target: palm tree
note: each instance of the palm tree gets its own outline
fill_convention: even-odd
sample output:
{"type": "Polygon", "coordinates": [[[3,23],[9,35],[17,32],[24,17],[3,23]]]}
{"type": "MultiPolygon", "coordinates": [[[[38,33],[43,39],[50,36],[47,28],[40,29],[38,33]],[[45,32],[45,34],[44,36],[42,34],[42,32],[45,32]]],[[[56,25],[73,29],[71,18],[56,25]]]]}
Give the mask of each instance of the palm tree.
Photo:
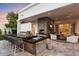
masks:
{"type": "Polygon", "coordinates": [[[17,27],[17,22],[16,21],[18,18],[18,14],[13,12],[9,12],[7,15],[7,17],[6,17],[9,22],[9,24],[4,25],[7,27],[5,28],[10,28],[10,29],[13,31],[11,32],[16,31],[17,27]]]}

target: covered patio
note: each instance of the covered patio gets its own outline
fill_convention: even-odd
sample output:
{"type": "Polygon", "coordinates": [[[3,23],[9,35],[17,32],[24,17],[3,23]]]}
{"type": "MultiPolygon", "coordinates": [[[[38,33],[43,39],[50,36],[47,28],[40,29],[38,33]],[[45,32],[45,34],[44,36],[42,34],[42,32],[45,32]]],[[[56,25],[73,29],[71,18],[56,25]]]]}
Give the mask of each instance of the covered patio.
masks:
{"type": "Polygon", "coordinates": [[[79,33],[79,15],[78,17],[79,13],[79,4],[66,4],[62,3],[64,4],[32,4],[27,7],[26,7],[18,12],[19,13],[19,17],[18,17],[19,19],[17,21],[17,35],[10,34],[5,36],[6,38],[7,39],[2,41],[1,41],[3,45],[3,48],[5,48],[5,52],[0,52],[4,55],[11,55],[13,54],[6,54],[6,50],[8,53],[11,51],[7,51],[5,46],[10,44],[9,48],[8,46],[7,46],[12,52],[15,56],[21,56],[19,55],[26,56],[32,55],[43,56],[51,56],[56,55],[54,56],[61,55],[69,56],[72,55],[79,55],[79,39],[78,41],[79,33]],[[20,49],[21,47],[22,51],[18,50],[19,49],[20,49]],[[52,7],[49,6],[53,6],[53,10],[52,7]],[[36,12],[33,10],[37,10],[36,12]],[[7,43],[6,45],[3,44],[7,43]],[[4,41],[4,43],[2,42],[4,41]],[[9,41],[6,41],[7,40],[9,41]]]}
{"type": "MultiPolygon", "coordinates": [[[[36,42],[30,46],[30,44],[26,44],[29,42],[25,42],[25,46],[26,50],[29,50],[30,52],[32,51],[34,54],[34,50],[37,56],[39,53],[37,52],[40,52],[44,50],[45,48],[47,52],[44,53],[47,54],[52,55],[48,52],[50,51],[52,52],[53,50],[54,54],[57,53],[60,55],[77,55],[78,50],[75,49],[76,47],[79,48],[75,45],[78,45],[79,41],[78,39],[79,37],[79,15],[78,17],[79,13],[79,4],[75,4],[75,3],[73,4],[32,4],[27,7],[29,8],[25,8],[21,10],[17,13],[19,13],[19,19],[17,21],[17,35],[23,33],[25,33],[26,36],[26,32],[29,31],[30,31],[33,37],[31,39],[35,38],[33,39],[39,42],[38,43],[36,42]],[[48,45],[52,47],[52,49],[51,50],[47,50],[46,46],[48,45]],[[49,44],[47,44],[47,40],[50,40],[51,38],[51,42],[52,46],[49,44]],[[39,41],[40,40],[39,37],[42,37],[43,40],[41,41],[39,41]],[[30,23],[29,26],[25,25],[26,24],[27,24],[30,23]],[[30,48],[31,48],[36,48],[32,50],[32,49],[30,50],[30,48]],[[52,7],[48,7],[50,6],[53,6],[53,10],[52,7]],[[68,51],[71,51],[69,54],[68,51]],[[34,11],[35,9],[36,11],[36,12],[34,11]],[[28,47],[29,47],[29,49],[27,48],[28,47]],[[46,5],[47,7],[45,7],[46,5]],[[26,30],[27,29],[29,30],[26,30]],[[68,43],[69,42],[71,43],[68,43]],[[74,43],[76,44],[73,44],[74,43]],[[56,50],[57,49],[59,50],[56,50]]],[[[27,41],[26,38],[25,40],[27,41]]],[[[31,41],[33,40],[29,40],[31,41]]]]}
{"type": "Polygon", "coordinates": [[[28,6],[28,10],[24,10],[27,9],[27,8],[24,9],[19,11],[19,20],[17,21],[18,25],[17,23],[18,26],[17,31],[18,29],[17,34],[17,36],[20,32],[24,32],[22,31],[26,32],[26,26],[20,26],[29,22],[31,23],[31,30],[30,30],[33,35],[37,35],[35,34],[40,33],[41,30],[43,30],[43,33],[49,36],[50,34],[54,34],[58,36],[59,35],[63,34],[63,37],[64,35],[67,39],[67,37],[73,35],[75,32],[78,36],[79,34],[79,29],[78,31],[79,27],[78,25],[79,23],[79,19],[78,21],[79,17],[78,14],[79,16],[79,10],[78,12],[79,8],[79,4],[57,4],[61,6],[62,7],[60,7],[55,4],[36,4],[31,7],[33,7],[32,9],[35,10],[37,10],[36,7],[40,8],[38,9],[42,9],[47,8],[43,6],[42,8],[41,5],[53,6],[53,8],[55,8],[55,9],[50,9],[52,8],[50,7],[48,10],[48,8],[44,10],[42,10],[38,11],[40,12],[36,11],[37,14],[31,13],[33,14],[30,13],[31,12],[33,11],[31,9],[30,7],[32,6],[29,7],[28,6]],[[27,12],[30,11],[29,13],[27,13],[28,14],[24,14],[27,12]],[[57,7],[59,8],[56,8],[55,7],[57,7]],[[38,7],[39,6],[41,7],[38,7]],[[26,15],[28,16],[25,16],[26,15]],[[22,28],[23,27],[25,28],[22,28]]]}

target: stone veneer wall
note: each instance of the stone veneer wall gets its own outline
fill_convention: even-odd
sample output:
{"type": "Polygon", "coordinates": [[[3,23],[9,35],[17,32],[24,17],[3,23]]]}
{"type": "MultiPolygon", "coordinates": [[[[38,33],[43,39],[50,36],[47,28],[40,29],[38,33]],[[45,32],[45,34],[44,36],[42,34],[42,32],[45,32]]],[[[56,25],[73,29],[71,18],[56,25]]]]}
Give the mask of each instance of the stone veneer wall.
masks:
{"type": "Polygon", "coordinates": [[[39,19],[38,22],[38,33],[41,29],[45,29],[44,30],[45,35],[47,32],[47,20],[39,19]]]}
{"type": "Polygon", "coordinates": [[[50,29],[50,25],[54,26],[53,25],[53,20],[51,18],[47,17],[43,17],[43,18],[38,19],[38,32],[42,29],[44,29],[44,33],[49,35],[51,31],[51,33],[54,31],[52,27],[51,30],[52,28],[52,32],[50,29]]]}

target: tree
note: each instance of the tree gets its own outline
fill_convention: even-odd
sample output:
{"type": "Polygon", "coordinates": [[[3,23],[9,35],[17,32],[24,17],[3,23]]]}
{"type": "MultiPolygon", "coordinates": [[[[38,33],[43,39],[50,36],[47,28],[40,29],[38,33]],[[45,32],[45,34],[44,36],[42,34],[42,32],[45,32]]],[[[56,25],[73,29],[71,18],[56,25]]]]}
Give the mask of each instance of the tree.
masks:
{"type": "Polygon", "coordinates": [[[0,28],[0,37],[2,34],[2,32],[0,28]]]}
{"type": "Polygon", "coordinates": [[[6,28],[9,28],[10,27],[9,24],[5,24],[6,28]]]}
{"type": "Polygon", "coordinates": [[[18,14],[13,12],[9,12],[7,15],[7,17],[6,17],[9,22],[9,24],[5,24],[6,28],[9,28],[13,31],[17,29],[17,21],[16,21],[18,18],[18,14]]]}
{"type": "Polygon", "coordinates": [[[18,19],[18,14],[13,12],[9,12],[7,15],[7,20],[12,20],[13,21],[18,19]]]}

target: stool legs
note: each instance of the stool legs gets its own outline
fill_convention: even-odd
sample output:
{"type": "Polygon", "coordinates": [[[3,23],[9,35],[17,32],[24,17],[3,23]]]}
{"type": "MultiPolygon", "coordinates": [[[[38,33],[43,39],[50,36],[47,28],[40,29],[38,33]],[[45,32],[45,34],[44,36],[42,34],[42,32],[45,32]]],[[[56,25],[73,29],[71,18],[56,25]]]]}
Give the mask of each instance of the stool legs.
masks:
{"type": "MultiPolygon", "coordinates": [[[[16,56],[17,48],[17,46],[19,50],[20,48],[20,46],[14,45],[14,52],[13,50],[14,56],[16,56]]],[[[22,44],[22,52],[24,52],[24,44],[22,44]]]]}
{"type": "Polygon", "coordinates": [[[24,51],[24,43],[23,45],[23,53],[24,51]]]}
{"type": "Polygon", "coordinates": [[[16,54],[17,46],[15,44],[14,46],[14,52],[13,50],[14,53],[14,57],[16,54]]]}

